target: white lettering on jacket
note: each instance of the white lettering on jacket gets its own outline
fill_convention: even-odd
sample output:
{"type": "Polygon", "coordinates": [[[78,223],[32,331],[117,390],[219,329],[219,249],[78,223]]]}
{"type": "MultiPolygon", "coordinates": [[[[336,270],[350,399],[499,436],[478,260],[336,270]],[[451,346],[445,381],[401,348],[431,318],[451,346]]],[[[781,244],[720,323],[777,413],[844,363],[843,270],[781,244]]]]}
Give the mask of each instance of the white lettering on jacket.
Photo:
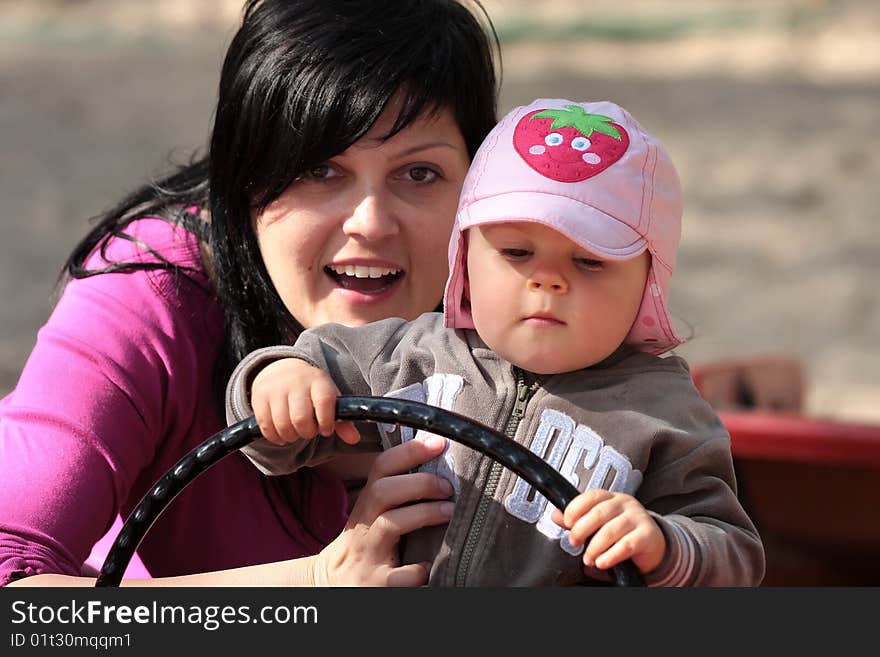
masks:
{"type": "MultiPolygon", "coordinates": [[[[455,401],[463,386],[463,379],[460,375],[436,373],[420,384],[415,384],[387,393],[387,397],[421,402],[447,410],[453,410],[455,401]]],[[[460,484],[454,469],[454,460],[449,451],[450,443],[448,440],[446,447],[441,455],[419,467],[418,472],[427,472],[447,479],[453,485],[456,495],[460,489],[460,484]]],[[[378,426],[384,448],[388,449],[392,444],[389,436],[398,428],[395,424],[379,423],[378,426]]],[[[411,427],[399,426],[402,443],[419,436],[431,435],[423,430],[414,431],[411,427]]]]}
{"type": "MultiPolygon", "coordinates": [[[[557,410],[544,409],[530,446],[531,451],[546,461],[579,489],[603,488],[612,491],[634,494],[642,480],[642,472],[632,468],[631,462],[613,447],[605,444],[601,436],[591,428],[577,423],[569,416],[557,410]],[[585,486],[580,485],[579,469],[591,477],[585,486]]],[[[559,539],[561,549],[573,555],[581,554],[583,547],[574,548],[568,541],[568,533],[551,520],[553,508],[546,498],[519,477],[511,494],[504,499],[504,506],[508,513],[521,520],[535,525],[542,534],[553,540],[559,539]]],[[[387,397],[417,401],[453,411],[455,402],[463,387],[463,378],[455,374],[436,373],[424,381],[387,393],[387,397]]],[[[454,469],[454,461],[447,447],[439,457],[419,467],[418,471],[431,473],[445,478],[452,483],[457,495],[460,490],[460,483],[454,469]]],[[[381,422],[378,426],[384,449],[392,446],[391,436],[399,428],[401,443],[428,432],[381,422]]]]}
{"type": "MultiPolygon", "coordinates": [[[[642,473],[632,468],[630,461],[626,457],[609,445],[605,445],[603,439],[592,429],[583,425],[577,425],[572,418],[556,410],[547,409],[542,412],[539,424],[530,446],[531,451],[545,460],[580,490],[599,488],[632,494],[636,491],[642,480],[642,473]],[[588,472],[592,470],[591,478],[585,487],[581,487],[577,471],[579,464],[588,472]]],[[[561,548],[571,554],[576,555],[583,551],[583,545],[575,549],[568,541],[568,533],[551,520],[553,506],[548,503],[547,499],[522,479],[518,479],[511,494],[504,501],[505,509],[512,515],[526,522],[536,524],[536,528],[551,539],[559,538],[561,548]]]]}

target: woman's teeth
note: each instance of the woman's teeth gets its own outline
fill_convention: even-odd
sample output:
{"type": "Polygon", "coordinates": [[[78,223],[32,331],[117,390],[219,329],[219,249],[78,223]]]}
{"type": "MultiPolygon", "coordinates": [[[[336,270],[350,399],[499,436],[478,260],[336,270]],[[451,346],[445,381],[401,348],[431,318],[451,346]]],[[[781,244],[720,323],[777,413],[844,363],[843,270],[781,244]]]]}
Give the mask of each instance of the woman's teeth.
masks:
{"type": "Polygon", "coordinates": [[[353,276],[357,278],[379,278],[390,275],[395,275],[402,270],[396,269],[384,268],[368,266],[352,265],[347,265],[341,266],[331,265],[328,268],[338,275],[353,276]]]}
{"type": "Polygon", "coordinates": [[[344,289],[365,294],[380,294],[390,289],[405,273],[402,269],[356,265],[329,265],[325,267],[325,272],[334,279],[337,285],[344,289]]]}

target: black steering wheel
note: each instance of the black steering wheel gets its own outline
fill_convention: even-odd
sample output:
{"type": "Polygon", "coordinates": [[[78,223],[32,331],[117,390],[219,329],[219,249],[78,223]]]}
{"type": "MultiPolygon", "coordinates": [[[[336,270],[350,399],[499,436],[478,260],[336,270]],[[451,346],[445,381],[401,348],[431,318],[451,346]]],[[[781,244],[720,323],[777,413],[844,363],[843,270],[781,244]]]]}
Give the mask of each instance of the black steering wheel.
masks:
{"type": "MultiPolygon", "coordinates": [[[[336,418],[342,420],[382,422],[401,425],[441,435],[474,449],[498,462],[525,480],[559,509],[563,509],[581,492],[544,460],[523,446],[484,425],[458,414],[420,402],[382,397],[360,396],[339,396],[336,405],[336,418]]],[[[100,587],[118,586],[129,563],[145,534],[168,504],[196,477],[224,457],[257,439],[261,434],[255,418],[251,417],[215,434],[192,450],[159,479],[125,522],[103,564],[95,586],[100,587]]],[[[643,578],[630,559],[611,568],[612,583],[617,586],[644,586],[643,578]]]]}

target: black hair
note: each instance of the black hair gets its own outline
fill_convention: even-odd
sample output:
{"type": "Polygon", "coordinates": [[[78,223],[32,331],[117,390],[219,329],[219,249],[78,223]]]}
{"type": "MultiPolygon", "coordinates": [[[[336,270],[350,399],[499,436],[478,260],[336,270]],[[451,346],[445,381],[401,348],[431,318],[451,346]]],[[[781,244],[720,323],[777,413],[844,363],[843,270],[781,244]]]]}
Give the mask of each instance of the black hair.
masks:
{"type": "Polygon", "coordinates": [[[255,347],[292,341],[302,328],[286,310],[265,269],[250,218],[251,210],[266,208],[303,171],[345,150],[369,129],[390,100],[401,93],[403,105],[388,137],[412,123],[423,112],[448,107],[459,125],[471,157],[496,120],[496,90],[493,62],[484,30],[465,6],[450,0],[335,1],[315,0],[294,2],[250,2],[244,18],[250,29],[240,31],[233,41],[222,72],[221,89],[225,91],[218,104],[212,141],[210,170],[212,247],[218,289],[226,311],[233,364],[255,347]]]}
{"type": "Polygon", "coordinates": [[[215,391],[221,392],[232,369],[247,353],[259,347],[292,341],[303,328],[289,313],[268,276],[256,239],[250,214],[274,201],[302,172],[342,152],[368,131],[391,98],[402,97],[401,109],[388,138],[425,113],[447,108],[457,121],[471,157],[496,121],[499,77],[495,69],[496,53],[500,64],[498,37],[480,0],[472,0],[473,10],[454,0],[250,0],[245,4],[242,24],[230,43],[222,68],[212,134],[207,154],[182,166],[166,177],[141,187],[103,215],[67,259],[64,270],[71,278],[149,267],[177,270],[175,264],[163,259],[149,264],[106,261],[106,267],[86,270],[83,263],[97,247],[103,253],[110,238],[133,239],[124,232],[129,223],[144,215],[158,216],[193,231],[208,248],[211,262],[207,264],[225,314],[225,338],[214,375],[215,391]],[[192,208],[207,209],[207,221],[192,208]]]}

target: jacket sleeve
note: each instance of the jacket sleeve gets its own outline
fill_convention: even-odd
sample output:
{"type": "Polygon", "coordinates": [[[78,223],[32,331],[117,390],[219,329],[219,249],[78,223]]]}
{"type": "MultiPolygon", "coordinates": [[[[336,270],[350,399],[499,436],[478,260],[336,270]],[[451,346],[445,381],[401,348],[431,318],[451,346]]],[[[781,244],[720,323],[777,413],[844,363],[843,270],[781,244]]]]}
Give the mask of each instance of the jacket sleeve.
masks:
{"type": "MultiPolygon", "coordinates": [[[[331,323],[304,331],[293,346],[276,346],[259,349],[245,357],[234,371],[228,384],[226,398],[227,422],[231,424],[253,415],[250,399],[250,386],[257,373],[270,363],[283,358],[298,358],[329,373],[343,395],[373,395],[370,373],[372,364],[391,341],[398,340],[406,325],[403,319],[393,318],[358,327],[349,327],[331,323]]],[[[271,475],[287,474],[306,466],[315,466],[331,458],[340,451],[351,452],[380,451],[378,432],[373,424],[361,423],[358,427],[362,437],[361,442],[354,446],[348,445],[336,437],[297,441],[287,445],[275,445],[261,437],[240,450],[264,473],[271,475]]]]}
{"type": "Polygon", "coordinates": [[[765,565],[763,544],[754,525],[738,499],[729,435],[717,415],[693,388],[689,378],[666,388],[664,394],[668,400],[666,408],[675,409],[667,428],[660,430],[655,438],[650,467],[636,495],[659,524],[667,543],[667,552],[661,565],[646,577],[648,584],[660,586],[757,586],[763,578],[765,565]]]}

